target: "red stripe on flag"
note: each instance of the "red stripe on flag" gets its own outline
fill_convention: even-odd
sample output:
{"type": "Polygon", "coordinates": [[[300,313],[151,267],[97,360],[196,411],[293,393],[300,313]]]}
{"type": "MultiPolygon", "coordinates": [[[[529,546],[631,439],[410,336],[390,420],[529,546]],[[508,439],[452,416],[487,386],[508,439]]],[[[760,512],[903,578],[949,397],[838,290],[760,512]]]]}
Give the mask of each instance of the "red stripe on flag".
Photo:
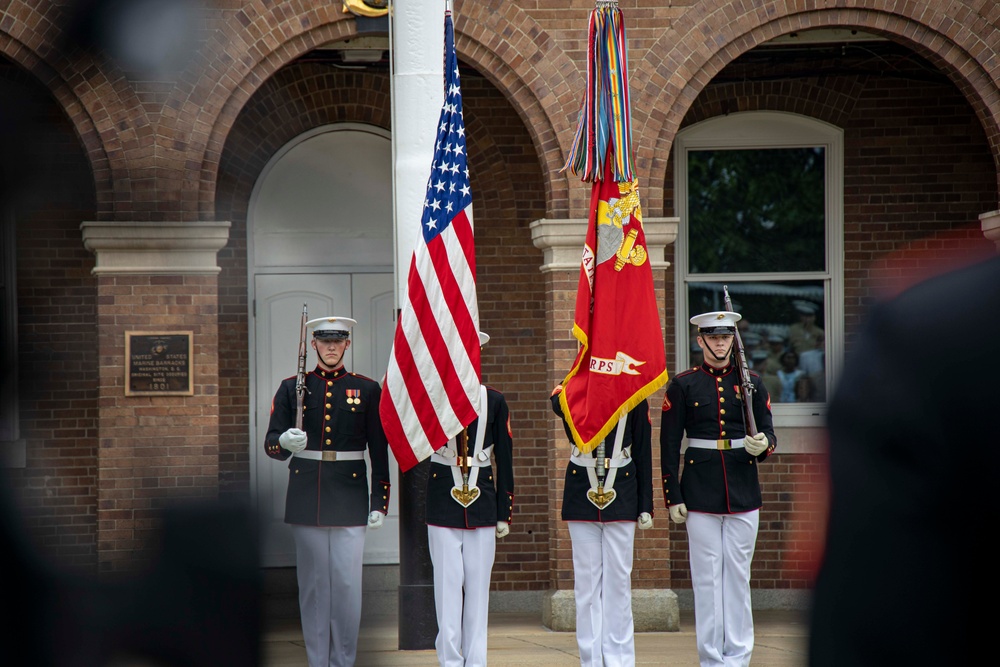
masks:
{"type": "MultiPolygon", "coordinates": [[[[440,377],[447,397],[453,410],[460,419],[471,410],[475,410],[464,391],[459,374],[452,361],[449,351],[449,347],[442,334],[434,317],[423,283],[415,270],[408,287],[408,297],[418,321],[422,337],[440,377]]],[[[433,247],[441,245],[439,236],[427,247],[433,257],[434,253],[433,247]]],[[[437,272],[440,280],[444,281],[441,272],[437,272]]],[[[446,437],[439,443],[444,444],[448,438],[446,437]]],[[[455,278],[448,273],[453,283],[455,278]]],[[[408,364],[413,364],[411,356],[408,364]]],[[[439,442],[432,438],[431,443],[439,442]]],[[[401,369],[405,365],[400,361],[401,369]]],[[[423,382],[422,377],[417,381],[423,382]]],[[[449,299],[454,297],[447,295],[449,299]]]]}
{"type": "Polygon", "coordinates": [[[445,443],[448,439],[442,429],[438,415],[434,407],[423,378],[419,376],[417,363],[405,336],[401,330],[399,335],[394,343],[394,353],[404,381],[409,407],[418,418],[425,436],[430,443],[445,443]]]}

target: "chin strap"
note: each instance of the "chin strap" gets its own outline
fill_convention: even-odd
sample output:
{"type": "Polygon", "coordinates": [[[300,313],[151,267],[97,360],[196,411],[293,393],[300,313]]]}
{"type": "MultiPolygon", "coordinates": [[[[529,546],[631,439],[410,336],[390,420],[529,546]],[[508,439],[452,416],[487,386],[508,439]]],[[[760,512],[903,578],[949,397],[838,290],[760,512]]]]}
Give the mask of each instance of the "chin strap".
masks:
{"type": "Polygon", "coordinates": [[[720,362],[727,358],[732,352],[732,342],[729,350],[721,357],[717,356],[714,352],[711,346],[706,342],[705,345],[706,348],[711,355],[716,361],[720,362]]]}

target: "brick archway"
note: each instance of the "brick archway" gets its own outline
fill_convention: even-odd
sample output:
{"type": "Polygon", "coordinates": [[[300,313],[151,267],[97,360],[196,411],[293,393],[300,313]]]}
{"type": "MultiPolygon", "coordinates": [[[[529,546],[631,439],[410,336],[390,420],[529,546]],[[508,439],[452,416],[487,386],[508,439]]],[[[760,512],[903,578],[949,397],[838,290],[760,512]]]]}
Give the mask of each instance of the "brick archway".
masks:
{"type": "MultiPolygon", "coordinates": [[[[128,183],[127,163],[123,145],[129,142],[142,146],[146,144],[134,129],[142,123],[134,123],[135,119],[146,115],[132,87],[115,85],[110,77],[123,78],[124,74],[109,61],[103,62],[100,67],[91,67],[95,58],[87,56],[72,64],[62,52],[50,48],[65,38],[62,26],[51,20],[29,24],[14,38],[7,32],[0,32],[0,54],[22,68],[48,90],[73,127],[91,166],[97,201],[97,220],[108,220],[114,216],[115,202],[121,199],[115,190],[128,183]],[[56,60],[46,60],[45,53],[56,54],[56,60]],[[119,139],[110,140],[116,132],[119,139]]],[[[29,15],[35,11],[25,0],[12,0],[6,12],[11,15],[29,15]]]]}
{"type": "MultiPolygon", "coordinates": [[[[462,3],[456,10],[456,43],[460,58],[485,74],[512,103],[531,134],[545,179],[547,215],[564,218],[571,207],[569,179],[560,171],[565,153],[564,143],[572,139],[583,81],[576,64],[550,39],[537,40],[542,31],[524,11],[507,4],[501,14],[507,21],[498,25],[496,11],[479,3],[462,3]]],[[[314,11],[303,17],[302,23],[315,26],[287,38],[280,22],[268,18],[286,3],[279,4],[264,16],[260,14],[249,24],[234,18],[223,28],[221,40],[235,32],[243,34],[257,24],[269,27],[255,42],[237,53],[230,46],[214,56],[224,62],[246,62],[248,53],[260,53],[258,60],[214,80],[210,92],[190,90],[174,91],[166,107],[193,110],[190,128],[209,127],[207,133],[192,132],[193,143],[187,147],[187,157],[201,163],[197,213],[204,219],[213,218],[217,172],[226,137],[245,102],[276,71],[300,55],[324,43],[355,36],[354,22],[337,13],[314,11]]],[[[177,116],[164,119],[163,136],[170,136],[183,132],[177,116]]],[[[586,206],[586,192],[575,205],[586,206]]]]}
{"type": "MultiPolygon", "coordinates": [[[[817,3],[808,3],[806,8],[789,11],[783,3],[775,3],[741,15],[746,5],[738,0],[709,0],[696,12],[687,12],[649,51],[646,58],[638,65],[634,80],[647,82],[645,87],[633,89],[633,127],[638,130],[637,159],[641,172],[652,175],[648,197],[650,210],[663,210],[662,176],[666,170],[673,139],[693,102],[712,79],[735,58],[772,38],[795,31],[828,27],[850,27],[885,36],[909,47],[929,60],[951,79],[969,102],[983,126],[991,146],[1000,143],[1000,101],[995,94],[996,85],[974,53],[991,54],[996,51],[984,45],[979,39],[972,10],[965,9],[962,16],[948,17],[942,10],[904,6],[898,11],[890,10],[896,3],[879,0],[870,0],[865,8],[823,8],[817,3]],[[710,47],[705,45],[705,35],[716,36],[710,47]],[[663,108],[664,97],[668,106],[663,108]]],[[[1000,154],[994,152],[995,164],[1000,158],[1000,154]]]]}

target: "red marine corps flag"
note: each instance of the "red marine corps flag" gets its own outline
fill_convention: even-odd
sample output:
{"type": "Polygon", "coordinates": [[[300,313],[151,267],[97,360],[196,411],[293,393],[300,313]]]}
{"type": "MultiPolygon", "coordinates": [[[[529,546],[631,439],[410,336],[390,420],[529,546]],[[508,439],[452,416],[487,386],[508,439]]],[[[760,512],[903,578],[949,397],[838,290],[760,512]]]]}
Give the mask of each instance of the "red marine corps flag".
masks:
{"type": "Polygon", "coordinates": [[[380,401],[380,416],[387,439],[402,472],[408,471],[476,419],[480,383],[480,345],[472,207],[461,94],[451,11],[445,16],[445,98],[437,130],[437,137],[421,222],[421,230],[409,269],[406,296],[401,309],[380,401]]]}
{"type": "Polygon", "coordinates": [[[564,380],[559,400],[577,448],[590,453],[630,410],[667,382],[664,345],[642,220],[637,181],[633,175],[630,140],[630,115],[625,34],[622,15],[616,3],[600,3],[590,16],[587,88],[575,141],[566,166],[585,181],[593,182],[588,228],[582,259],[573,332],[581,345],[574,366],[564,380]]]}

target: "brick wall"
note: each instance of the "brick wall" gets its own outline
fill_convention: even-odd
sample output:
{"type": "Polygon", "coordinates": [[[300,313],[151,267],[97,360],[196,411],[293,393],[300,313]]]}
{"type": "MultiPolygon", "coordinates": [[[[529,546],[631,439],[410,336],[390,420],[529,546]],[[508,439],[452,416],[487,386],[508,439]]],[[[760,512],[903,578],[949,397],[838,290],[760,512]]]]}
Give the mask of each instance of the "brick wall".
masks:
{"type": "MultiPolygon", "coordinates": [[[[809,75],[783,80],[804,66],[802,62],[775,63],[759,56],[735,60],[697,100],[687,118],[688,124],[723,113],[756,110],[795,112],[830,122],[844,128],[844,223],[845,321],[848,355],[852,336],[871,301],[933,272],[996,252],[979,228],[978,214],[995,208],[998,196],[993,158],[980,123],[959,91],[926,61],[900,47],[872,45],[854,58],[830,61],[809,56],[809,75]],[[895,73],[891,76],[873,76],[868,60],[878,54],[883,70],[895,73]]],[[[824,457],[781,453],[779,430],[779,449],[761,468],[764,499],[752,586],[759,588],[808,588],[813,569],[818,526],[822,526],[821,494],[824,457]]],[[[671,528],[671,577],[675,587],[690,587],[685,530],[671,528]]],[[[663,186],[668,207],[673,205],[672,162],[663,186]]],[[[672,340],[672,317],[667,318],[667,340],[672,340]]],[[[668,295],[673,293],[674,281],[669,275],[668,295]]]]}
{"type": "Polygon", "coordinates": [[[89,167],[70,123],[44,88],[23,71],[0,62],[0,106],[4,106],[0,128],[0,204],[13,205],[17,251],[16,261],[20,428],[27,452],[27,468],[9,471],[12,483],[22,491],[23,518],[38,547],[53,559],[73,568],[92,569],[96,562],[97,384],[96,282],[90,273],[95,261],[82,244],[79,221],[93,217],[95,206],[93,182],[89,167]],[[17,100],[16,108],[7,107],[7,100],[17,100]]]}
{"type": "MultiPolygon", "coordinates": [[[[65,6],[12,0],[0,10],[0,110],[32,109],[25,117],[39,120],[19,137],[3,124],[2,183],[22,195],[16,211],[21,427],[27,445],[28,468],[13,472],[14,483],[24,492],[25,515],[37,539],[63,562],[94,568],[98,560],[98,512],[106,570],[128,566],[128,548],[142,540],[150,508],[178,492],[209,495],[213,473],[222,495],[245,497],[249,490],[246,211],[254,181],[276,149],[304,130],[334,121],[365,122],[390,129],[386,73],[333,70],[315,62],[292,62],[315,45],[353,34],[355,24],[335,7],[296,2],[214,4],[196,35],[199,49],[189,71],[175,81],[138,80],[91,50],[66,47],[65,6]],[[83,249],[79,230],[81,220],[232,220],[229,245],[220,254],[218,279],[99,281],[92,276],[93,256],[83,249]],[[142,327],[144,314],[130,306],[127,320],[108,320],[116,306],[146,299],[145,305],[166,315],[161,325],[195,330],[205,361],[199,368],[213,373],[211,358],[218,349],[217,380],[202,379],[196,399],[164,399],[165,413],[120,397],[121,369],[114,366],[125,327],[142,327]],[[129,438],[114,411],[148,428],[149,443],[167,434],[190,440],[167,465],[128,468],[103,463],[128,454],[129,438]],[[216,462],[207,461],[203,450],[214,436],[219,442],[216,462]],[[38,189],[20,188],[20,175],[39,175],[38,189]],[[14,138],[25,139],[26,153],[8,150],[14,138]],[[174,293],[190,297],[190,303],[170,301],[174,293]]],[[[624,1],[633,70],[633,126],[648,216],[672,214],[672,166],[668,155],[675,128],[723,113],[765,108],[807,114],[845,128],[845,316],[849,340],[872,298],[959,261],[994,251],[979,231],[978,214],[997,208],[995,82],[985,70],[999,47],[994,7],[971,1],[955,0],[956,21],[946,17],[939,3],[871,0],[865,8],[771,2],[765,11],[744,11],[745,2],[725,0],[669,2],[669,7],[624,1]],[[811,27],[852,25],[892,36],[906,47],[841,55],[762,60],[763,50],[749,50],[770,37],[811,27]],[[970,7],[993,15],[971,16],[970,7]]],[[[513,534],[499,545],[495,587],[507,590],[568,588],[568,533],[558,518],[564,462],[549,450],[565,438],[545,403],[551,387],[570,365],[576,347],[568,333],[577,276],[572,271],[542,276],[526,225],[536,218],[586,216],[588,188],[558,173],[576,120],[584,71],[585,25],[592,2],[456,2],[480,253],[478,253],[483,328],[494,337],[483,358],[485,380],[504,391],[512,409],[518,472],[517,517],[513,534]]],[[[765,505],[754,586],[761,588],[804,587],[809,582],[809,525],[817,523],[816,480],[822,476],[822,458],[779,453],[764,467],[765,505]]],[[[657,510],[657,529],[638,536],[637,586],[686,585],[686,546],[683,531],[669,530],[665,512],[657,510]]],[[[674,338],[674,270],[665,271],[662,284],[668,352],[674,338]]]]}

